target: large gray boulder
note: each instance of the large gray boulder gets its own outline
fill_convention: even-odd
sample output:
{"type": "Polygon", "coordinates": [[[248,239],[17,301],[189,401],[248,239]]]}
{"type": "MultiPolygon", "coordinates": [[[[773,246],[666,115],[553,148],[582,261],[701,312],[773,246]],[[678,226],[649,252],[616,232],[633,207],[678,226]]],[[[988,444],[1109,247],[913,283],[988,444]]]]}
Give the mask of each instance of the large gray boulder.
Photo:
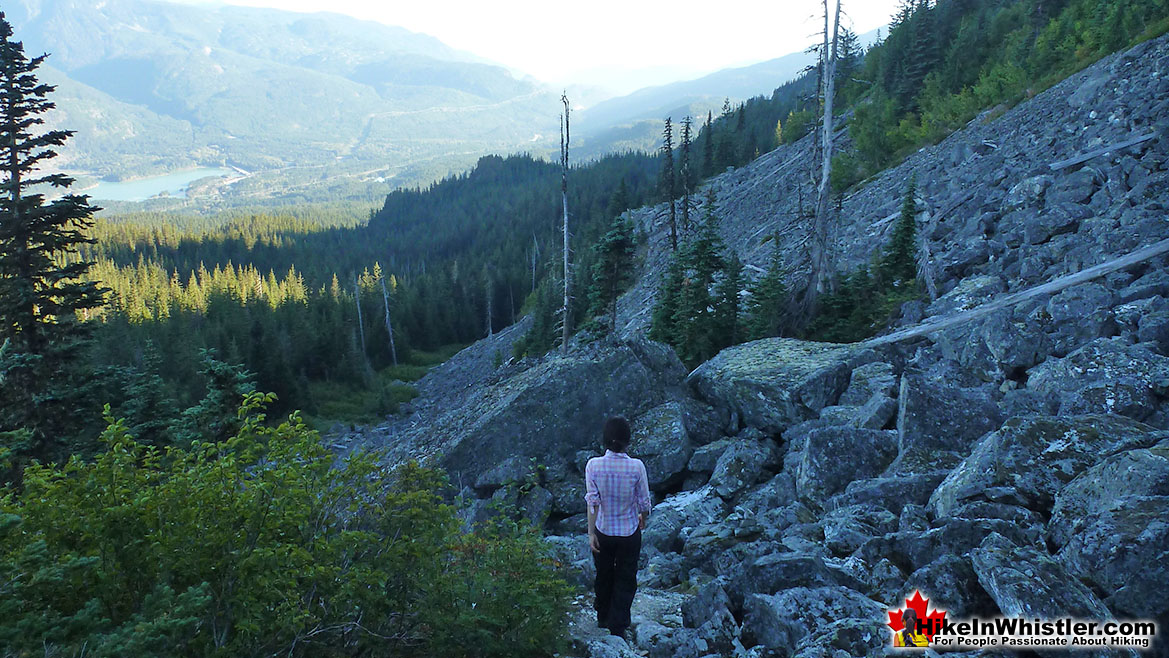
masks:
{"type": "Polygon", "coordinates": [[[659,344],[640,339],[616,343],[602,343],[565,355],[553,355],[491,383],[481,383],[475,395],[466,396],[431,420],[388,438],[389,460],[421,459],[444,466],[456,484],[474,483],[484,471],[517,457],[521,460],[532,458],[547,468],[549,479],[581,477],[567,466],[574,463],[577,451],[599,447],[601,427],[606,417],[619,414],[631,419],[666,402],[672,390],[677,391],[686,372],[671,349],[659,344]]]}
{"type": "Polygon", "coordinates": [[[853,481],[840,493],[829,499],[825,504],[826,509],[859,504],[879,507],[899,514],[906,505],[924,505],[940,482],[944,480],[950,471],[934,471],[930,472],[899,476],[893,475],[853,481]]]}
{"type": "Polygon", "coordinates": [[[821,502],[836,493],[843,490],[853,481],[871,478],[881,473],[890,463],[896,455],[896,434],[891,431],[874,430],[845,427],[825,427],[809,432],[800,450],[795,482],[798,495],[807,500],[821,502]]]}
{"type": "Polygon", "coordinates": [[[709,482],[717,494],[725,499],[732,499],[749,487],[768,478],[769,473],[765,470],[768,465],[778,465],[778,449],[774,441],[757,432],[747,430],[721,455],[716,463],[709,482]]]}
{"type": "Polygon", "coordinates": [[[864,404],[877,394],[887,397],[894,397],[897,392],[897,378],[894,372],[894,368],[891,364],[882,362],[872,362],[855,368],[850,375],[848,387],[838,400],[840,405],[858,406],[864,404]]]}
{"type": "MultiPolygon", "coordinates": [[[[1013,521],[999,519],[954,517],[947,519],[937,527],[931,527],[927,529],[909,528],[871,539],[857,550],[853,555],[872,565],[884,558],[892,559],[911,573],[947,555],[964,555],[981,544],[990,535],[999,533],[1018,545],[1041,545],[1043,537],[1041,528],[1022,526],[1013,521]]],[[[904,513],[901,520],[907,518],[904,513]]]]}
{"type": "Polygon", "coordinates": [[[1002,535],[992,534],[985,539],[979,547],[971,552],[972,564],[979,581],[1004,615],[1046,619],[1066,617],[1089,619],[1106,619],[1112,616],[1106,605],[1088,588],[1051,557],[1033,547],[1016,545],[1002,535]]]}
{"type": "Polygon", "coordinates": [[[956,387],[918,373],[905,373],[901,380],[897,429],[900,456],[902,460],[923,460],[936,463],[948,453],[961,457],[967,455],[976,440],[999,427],[1003,418],[998,406],[986,391],[980,388],[967,389],[956,387]]]}
{"type": "Polygon", "coordinates": [[[973,616],[992,614],[996,605],[980,584],[969,557],[964,555],[945,554],[913,572],[905,582],[901,590],[902,596],[897,599],[910,598],[915,591],[935,593],[934,603],[938,608],[946,610],[950,619],[966,619],[973,616]]]}
{"type": "Polygon", "coordinates": [[[873,537],[882,536],[897,529],[898,517],[892,511],[865,505],[854,505],[835,509],[825,514],[820,521],[823,531],[825,547],[835,555],[842,556],[849,555],[873,537]]]}
{"type": "Polygon", "coordinates": [[[1112,309],[1115,301],[1115,295],[1101,284],[1092,282],[1071,287],[1053,296],[1047,305],[1046,309],[1051,320],[1051,349],[1055,354],[1062,355],[1079,348],[1096,338],[1115,335],[1117,327],[1112,309]]]}
{"type": "Polygon", "coordinates": [[[1056,494],[1077,475],[1103,458],[1120,451],[1152,445],[1161,435],[1150,426],[1119,416],[1088,415],[1067,417],[1031,416],[1010,418],[1001,428],[980,440],[972,452],[936,489],[930,499],[929,505],[937,516],[948,516],[967,499],[985,498],[987,493],[1009,487],[1012,499],[1031,509],[1043,512],[1051,509],[1056,494]]]}
{"type": "Polygon", "coordinates": [[[652,409],[631,421],[633,435],[629,452],[644,461],[651,491],[660,491],[672,488],[682,481],[696,442],[692,439],[685,420],[686,411],[682,402],[671,401],[652,409]]]}
{"type": "Polygon", "coordinates": [[[771,338],[735,346],[724,350],[690,374],[686,381],[699,397],[717,409],[727,418],[732,430],[741,425],[754,427],[769,433],[778,433],[790,426],[815,417],[822,408],[835,404],[848,384],[855,347],[783,338],[771,338]]]}
{"type": "Polygon", "coordinates": [[[814,588],[841,585],[855,589],[860,587],[859,581],[853,576],[838,567],[829,564],[820,556],[803,553],[772,553],[758,558],[750,562],[736,564],[728,573],[727,594],[735,606],[741,606],[750,593],[774,594],[800,587],[814,588]]]}
{"type": "Polygon", "coordinates": [[[643,545],[661,552],[677,551],[681,547],[680,532],[685,528],[691,528],[708,524],[725,516],[726,504],[710,485],[697,490],[675,494],[656,506],[652,511],[646,528],[643,532],[643,545]]]}
{"type": "Polygon", "coordinates": [[[1022,208],[1034,208],[1042,205],[1047,190],[1054,182],[1054,178],[1049,175],[1041,175],[1023,180],[1011,187],[1003,201],[1003,210],[1014,210],[1022,208]]]}
{"type": "Polygon", "coordinates": [[[1095,522],[1101,514],[1124,507],[1130,497],[1169,496],[1169,438],[1151,447],[1125,451],[1108,457],[1080,474],[1057,494],[1048,527],[1051,540],[1057,548],[1065,546],[1076,535],[1095,522]]]}
{"type": "Polygon", "coordinates": [[[1114,455],[1087,470],[1065,487],[1057,496],[1049,528],[1052,543],[1059,548],[1059,558],[1072,573],[1095,584],[1115,611],[1144,618],[1159,617],[1169,612],[1169,592],[1164,585],[1169,580],[1169,442],[1168,438],[1149,449],[1131,450],[1114,455]]]}
{"type": "Polygon", "coordinates": [[[1169,611],[1169,591],[1165,586],[1169,573],[1169,496],[1133,496],[1126,498],[1122,506],[1101,513],[1085,525],[1059,553],[1059,560],[1074,574],[1091,582],[1108,594],[1107,600],[1116,611],[1143,618],[1164,618],[1169,611]]]}
{"type": "Polygon", "coordinates": [[[1060,415],[1111,413],[1142,420],[1151,416],[1163,402],[1166,386],[1169,382],[1169,359],[1138,345],[1128,345],[1119,340],[1103,338],[1094,341],[1063,358],[1052,358],[1030,370],[1026,388],[1041,394],[1060,415]]]}

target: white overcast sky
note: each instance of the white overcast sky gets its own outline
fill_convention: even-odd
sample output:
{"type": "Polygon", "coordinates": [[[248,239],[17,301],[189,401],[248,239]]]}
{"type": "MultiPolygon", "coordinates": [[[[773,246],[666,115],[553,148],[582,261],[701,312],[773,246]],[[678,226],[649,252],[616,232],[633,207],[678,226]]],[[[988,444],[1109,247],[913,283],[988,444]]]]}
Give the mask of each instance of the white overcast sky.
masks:
{"type": "MultiPolygon", "coordinates": [[[[822,26],[821,3],[816,0],[674,0],[670,1],[616,0],[226,0],[230,4],[270,7],[302,12],[330,11],[399,26],[434,36],[450,46],[470,52],[553,84],[595,84],[623,88],[690,78],[719,69],[767,60],[804,49],[822,26]]],[[[844,0],[845,24],[861,34],[887,24],[899,0],[844,0]]],[[[208,0],[179,0],[197,4],[208,0]]]]}

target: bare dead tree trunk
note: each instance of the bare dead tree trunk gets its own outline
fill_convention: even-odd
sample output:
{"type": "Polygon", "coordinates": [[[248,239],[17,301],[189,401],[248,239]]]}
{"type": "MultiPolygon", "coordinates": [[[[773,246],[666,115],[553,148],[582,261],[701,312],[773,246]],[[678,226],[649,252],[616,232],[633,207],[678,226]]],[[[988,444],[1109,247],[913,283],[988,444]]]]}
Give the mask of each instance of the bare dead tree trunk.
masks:
{"type": "Polygon", "coordinates": [[[491,277],[489,272],[485,271],[485,293],[486,307],[485,320],[487,337],[493,336],[493,326],[492,322],[493,310],[493,294],[491,277]]]}
{"type": "Polygon", "coordinates": [[[361,291],[358,277],[355,273],[354,285],[355,295],[355,301],[357,313],[357,323],[360,339],[360,346],[363,360],[368,362],[365,337],[362,317],[361,302],[361,291]]]}
{"type": "Polygon", "coordinates": [[[536,281],[536,271],[539,254],[539,246],[535,235],[533,233],[533,249],[531,253],[531,277],[530,292],[534,292],[536,281]]]}
{"type": "Polygon", "coordinates": [[[567,180],[569,164],[570,126],[570,105],[566,95],[562,93],[562,102],[564,106],[561,139],[562,191],[563,225],[563,266],[564,288],[562,314],[561,349],[563,353],[567,354],[571,332],[571,298],[570,239],[567,191],[568,187],[567,180]]]}
{"type": "Polygon", "coordinates": [[[918,237],[917,271],[919,276],[925,283],[931,302],[938,298],[938,293],[935,281],[932,255],[929,242],[929,237],[933,232],[935,220],[934,215],[927,210],[927,219],[923,228],[918,237]]]}
{"type": "Polygon", "coordinates": [[[380,281],[383,294],[384,308],[385,314],[384,319],[388,335],[390,351],[391,351],[392,363],[395,366],[399,365],[396,353],[396,348],[389,307],[388,294],[384,278],[380,281]]]}
{"type": "Polygon", "coordinates": [[[817,202],[809,253],[811,260],[811,274],[806,295],[806,312],[814,313],[819,295],[829,291],[831,287],[831,273],[828,264],[828,226],[830,217],[831,165],[833,154],[833,109],[835,89],[835,74],[841,10],[841,0],[836,1],[835,22],[830,35],[829,12],[828,0],[823,0],[824,14],[824,39],[822,56],[823,66],[822,82],[823,104],[823,114],[821,136],[821,172],[817,195],[817,202]]]}

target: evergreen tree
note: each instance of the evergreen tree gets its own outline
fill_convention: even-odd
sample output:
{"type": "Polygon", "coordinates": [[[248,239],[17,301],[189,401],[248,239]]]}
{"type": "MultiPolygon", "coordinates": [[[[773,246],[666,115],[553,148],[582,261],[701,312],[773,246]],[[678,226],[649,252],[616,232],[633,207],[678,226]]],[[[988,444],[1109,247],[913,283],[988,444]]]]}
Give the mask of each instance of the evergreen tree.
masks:
{"type": "Polygon", "coordinates": [[[746,306],[746,336],[748,340],[753,340],[780,335],[783,324],[783,316],[788,294],[782,281],[782,265],[778,235],[772,238],[774,246],[768,269],[764,275],[755,281],[749,289],[750,294],[746,306]]]}
{"type": "Polygon", "coordinates": [[[609,332],[614,331],[616,322],[616,302],[619,296],[626,288],[632,279],[634,246],[633,237],[633,228],[630,222],[616,217],[609,230],[592,248],[595,259],[592,269],[592,280],[590,288],[590,315],[606,315],[606,325],[609,332]]]}
{"type": "Polygon", "coordinates": [[[218,360],[212,350],[201,350],[200,354],[203,365],[201,372],[206,381],[206,395],[198,404],[184,411],[175,430],[176,442],[184,447],[197,440],[210,443],[221,442],[239,430],[239,420],[235,413],[246,395],[255,391],[254,375],[239,365],[234,365],[218,360]]]}
{"type": "Polygon", "coordinates": [[[702,171],[703,177],[708,178],[715,174],[715,155],[712,113],[708,110],[708,115],[703,126],[703,167],[702,171]]]}
{"type": "Polygon", "coordinates": [[[65,130],[40,131],[44,114],[55,107],[48,97],[55,87],[38,82],[36,73],[46,56],[27,58],[21,43],[13,40],[12,28],[0,12],[0,169],[4,173],[0,185],[0,337],[6,347],[0,354],[0,431],[26,430],[31,433],[30,454],[43,458],[60,458],[73,451],[70,442],[84,432],[85,420],[100,421],[97,403],[88,399],[94,391],[83,357],[89,344],[87,327],[76,316],[101,306],[104,291],[97,284],[83,280],[92,263],[77,256],[79,246],[93,242],[84,233],[92,224],[93,207],[85,196],[66,194],[50,202],[37,189],[67,189],[75,180],[60,173],[45,173],[49,161],[73,133],[65,130]]]}
{"type": "Polygon", "coordinates": [[[715,314],[715,323],[716,351],[739,343],[742,339],[740,294],[743,288],[743,264],[736,254],[732,254],[727,260],[723,276],[716,287],[715,296],[716,303],[715,314]]]}
{"type": "Polygon", "coordinates": [[[888,247],[881,263],[881,273],[885,279],[896,281],[915,281],[917,275],[916,254],[917,250],[916,241],[916,179],[910,179],[903,202],[900,216],[895,227],[888,247]]]}
{"type": "Polygon", "coordinates": [[[162,357],[152,341],[147,341],[140,366],[125,369],[123,389],[117,393],[125,397],[118,416],[126,419],[129,432],[142,444],[162,447],[172,443],[171,432],[178,415],[177,406],[160,375],[162,357]]]}
{"type": "Polygon", "coordinates": [[[734,136],[730,124],[732,109],[729,98],[725,98],[722,110],[715,151],[715,173],[721,172],[734,165],[734,136]]]}
{"type": "Polygon", "coordinates": [[[659,182],[660,199],[666,203],[670,229],[671,247],[672,251],[676,252],[678,248],[677,219],[677,210],[675,200],[677,196],[677,181],[676,177],[673,150],[673,139],[671,118],[667,117],[665,121],[663,132],[663,144],[660,150],[662,166],[659,182]]]}
{"type": "Polygon", "coordinates": [[[532,324],[524,337],[513,345],[513,357],[522,358],[526,356],[537,357],[544,355],[554,346],[557,336],[556,313],[560,303],[557,294],[558,281],[551,277],[543,279],[530,297],[532,324]]]}
{"type": "Polygon", "coordinates": [[[697,184],[697,172],[692,166],[691,154],[692,136],[692,118],[686,115],[682,124],[679,173],[682,195],[681,211],[683,232],[688,232],[690,228],[690,213],[693,208],[692,192],[697,184]]]}
{"type": "Polygon", "coordinates": [[[900,64],[902,68],[898,84],[894,89],[896,99],[903,111],[910,112],[917,110],[919,96],[926,76],[937,66],[938,60],[937,36],[935,22],[935,12],[929,5],[928,0],[914,0],[909,10],[908,25],[910,29],[908,52],[900,64]]]}
{"type": "Polygon", "coordinates": [[[629,210],[632,204],[630,198],[628,187],[624,177],[622,177],[619,184],[617,191],[611,196],[608,207],[608,214],[612,217],[616,217],[629,210]]]}
{"type": "Polygon", "coordinates": [[[723,255],[724,245],[718,231],[719,220],[714,210],[715,204],[713,190],[708,188],[703,224],[694,238],[683,251],[682,262],[683,279],[677,293],[676,302],[672,317],[673,327],[671,334],[679,356],[685,363],[694,364],[713,356],[722,340],[718,337],[719,328],[714,309],[716,301],[712,294],[712,286],[718,274],[722,273],[727,265],[723,255]]]}
{"type": "Polygon", "coordinates": [[[676,251],[672,256],[659,286],[657,297],[652,312],[649,339],[673,345],[678,341],[675,330],[675,317],[679,304],[679,300],[685,280],[682,259],[676,251]]]}

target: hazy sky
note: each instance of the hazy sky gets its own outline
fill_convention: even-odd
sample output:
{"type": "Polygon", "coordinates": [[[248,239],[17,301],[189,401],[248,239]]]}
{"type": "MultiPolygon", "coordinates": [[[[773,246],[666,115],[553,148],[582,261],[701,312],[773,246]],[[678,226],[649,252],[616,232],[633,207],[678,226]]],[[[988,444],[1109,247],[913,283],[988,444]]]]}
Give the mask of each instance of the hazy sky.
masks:
{"type": "MultiPolygon", "coordinates": [[[[692,77],[723,68],[766,60],[804,49],[822,27],[821,4],[816,0],[675,0],[670,2],[633,0],[227,0],[232,3],[300,11],[331,11],[399,26],[434,36],[453,47],[465,50],[552,83],[607,85],[618,91],[692,77]]],[[[899,0],[844,0],[845,24],[861,34],[887,24],[899,0]]],[[[179,0],[194,3],[206,0],[179,0]]]]}

